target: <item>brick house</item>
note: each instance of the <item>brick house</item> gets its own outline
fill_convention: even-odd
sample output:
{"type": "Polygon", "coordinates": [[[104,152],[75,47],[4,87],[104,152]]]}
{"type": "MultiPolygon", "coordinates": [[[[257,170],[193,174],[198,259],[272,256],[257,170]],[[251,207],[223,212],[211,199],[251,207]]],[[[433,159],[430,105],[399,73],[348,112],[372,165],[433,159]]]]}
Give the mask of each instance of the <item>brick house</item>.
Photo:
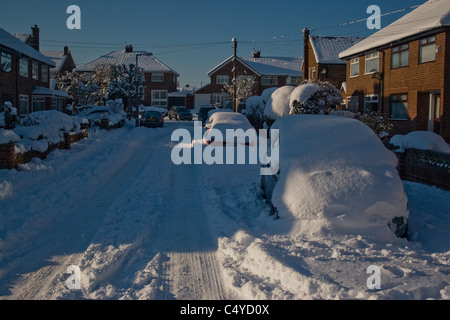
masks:
{"type": "Polygon", "coordinates": [[[138,66],[143,69],[146,83],[145,82],[144,104],[148,106],[167,107],[169,106],[169,93],[177,91],[177,81],[179,74],[159,60],[150,53],[142,51],[134,51],[132,45],[127,45],[123,51],[113,51],[94,60],[78,67],[73,71],[78,72],[92,72],[98,65],[125,65],[127,66],[136,64],[136,57],[139,53],[138,60],[138,66]]]}
{"type": "Polygon", "coordinates": [[[450,142],[450,7],[447,0],[435,0],[427,2],[405,16],[340,54],[340,58],[347,59],[347,76],[344,95],[349,110],[363,112],[378,111],[387,116],[394,125],[395,133],[403,134],[413,131],[434,131],[450,142]]]}
{"type": "MultiPolygon", "coordinates": [[[[276,87],[281,87],[287,85],[297,85],[302,78],[301,65],[302,67],[302,58],[298,57],[261,57],[261,51],[253,51],[252,57],[237,57],[236,64],[236,71],[237,77],[253,77],[255,81],[254,95],[261,95],[265,89],[276,87]]],[[[195,92],[195,104],[197,109],[203,104],[213,104],[222,105],[231,98],[229,94],[224,91],[224,85],[230,84],[233,78],[234,56],[231,56],[208,72],[208,75],[211,80],[209,84],[201,88],[195,92]]]]}
{"type": "Polygon", "coordinates": [[[24,42],[15,36],[0,28],[0,53],[1,57],[0,80],[0,106],[7,102],[11,102],[18,110],[19,115],[24,115],[34,111],[50,110],[55,108],[54,99],[57,94],[64,98],[65,93],[55,91],[50,89],[50,68],[55,67],[55,63],[50,59],[46,57],[38,51],[39,47],[39,27],[32,27],[33,37],[24,42]]]}
{"type": "Polygon", "coordinates": [[[335,85],[336,87],[341,88],[342,83],[346,81],[346,60],[339,59],[339,54],[363,40],[365,38],[355,37],[336,37],[314,36],[310,35],[310,32],[307,28],[303,30],[304,40],[304,61],[302,66],[303,80],[316,80],[329,82],[335,85]]]}
{"type": "Polygon", "coordinates": [[[56,65],[55,67],[50,69],[50,79],[56,79],[57,75],[62,74],[66,72],[72,72],[76,67],[74,60],[68,46],[64,46],[63,51],[42,51],[42,54],[51,59],[56,65]]]}

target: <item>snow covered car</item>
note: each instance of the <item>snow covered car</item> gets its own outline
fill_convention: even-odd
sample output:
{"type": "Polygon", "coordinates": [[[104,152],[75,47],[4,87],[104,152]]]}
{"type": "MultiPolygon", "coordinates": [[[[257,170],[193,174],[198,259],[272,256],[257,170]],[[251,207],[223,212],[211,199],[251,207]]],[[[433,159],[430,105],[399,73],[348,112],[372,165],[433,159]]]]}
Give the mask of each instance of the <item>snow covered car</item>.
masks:
{"type": "Polygon", "coordinates": [[[296,115],[281,118],[273,124],[271,134],[279,134],[278,144],[279,158],[279,170],[261,178],[261,186],[265,194],[279,216],[292,217],[297,233],[327,236],[331,234],[354,235],[369,235],[379,239],[394,236],[402,238],[407,236],[409,213],[407,207],[408,200],[396,168],[398,163],[397,157],[383,145],[381,141],[371,129],[358,120],[345,117],[310,115],[296,115]]]}
{"type": "Polygon", "coordinates": [[[157,111],[146,111],[141,115],[140,120],[140,124],[141,126],[151,128],[164,127],[164,119],[162,113],[161,113],[157,111]]]}
{"type": "MultiPolygon", "coordinates": [[[[233,145],[237,142],[234,135],[227,134],[227,130],[232,130],[235,132],[239,131],[245,133],[249,130],[255,130],[255,134],[256,136],[256,131],[245,116],[241,114],[232,112],[216,112],[209,117],[209,122],[205,126],[207,130],[205,134],[205,139],[207,144],[215,143],[216,144],[229,145],[233,145]],[[241,129],[242,131],[238,130],[241,129]]],[[[248,144],[251,142],[246,139],[244,143],[248,144]]]]}
{"type": "Polygon", "coordinates": [[[183,120],[193,121],[193,116],[192,114],[186,107],[182,106],[176,106],[178,107],[174,107],[170,110],[169,111],[168,116],[169,114],[169,119],[172,120],[173,119],[182,121],[183,120]]]}

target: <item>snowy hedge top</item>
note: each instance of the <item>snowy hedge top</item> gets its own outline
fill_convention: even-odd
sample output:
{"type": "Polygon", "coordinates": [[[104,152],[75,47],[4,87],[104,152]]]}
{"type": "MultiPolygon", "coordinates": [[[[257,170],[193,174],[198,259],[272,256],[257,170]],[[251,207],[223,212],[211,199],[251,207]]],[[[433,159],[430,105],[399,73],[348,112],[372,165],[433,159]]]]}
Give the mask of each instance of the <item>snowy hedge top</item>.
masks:
{"type": "Polygon", "coordinates": [[[398,152],[403,152],[407,149],[412,149],[427,150],[439,152],[446,153],[450,154],[450,148],[443,138],[435,133],[431,132],[421,131],[416,131],[410,133],[406,135],[396,135],[390,139],[390,143],[395,146],[399,147],[398,152]]]}

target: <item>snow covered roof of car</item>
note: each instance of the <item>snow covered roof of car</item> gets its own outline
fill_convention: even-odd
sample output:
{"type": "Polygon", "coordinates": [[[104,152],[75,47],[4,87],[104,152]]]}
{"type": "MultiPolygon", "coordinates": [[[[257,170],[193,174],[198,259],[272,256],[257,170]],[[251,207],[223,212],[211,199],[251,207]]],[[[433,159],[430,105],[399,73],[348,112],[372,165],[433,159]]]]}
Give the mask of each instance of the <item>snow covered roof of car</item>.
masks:
{"type": "Polygon", "coordinates": [[[363,40],[365,38],[359,37],[337,37],[315,36],[310,36],[310,40],[311,46],[315,55],[317,63],[324,64],[346,64],[345,60],[339,58],[339,54],[353,46],[363,40]]]}
{"type": "MultiPolygon", "coordinates": [[[[258,58],[250,57],[237,57],[239,62],[245,65],[259,76],[274,76],[278,75],[283,76],[292,76],[299,77],[303,75],[301,69],[303,61],[302,57],[262,57],[258,58]]],[[[228,63],[233,60],[233,55],[208,72],[208,75],[211,76],[214,72],[218,70],[228,63]]]]}
{"type": "Polygon", "coordinates": [[[430,0],[425,3],[403,17],[352,47],[346,50],[339,55],[341,59],[353,56],[363,52],[366,52],[381,46],[399,42],[410,37],[415,36],[430,31],[444,27],[450,27],[450,6],[448,0],[430,0]]]}
{"type": "Polygon", "coordinates": [[[125,50],[121,51],[113,51],[106,54],[92,61],[80,66],[75,69],[75,71],[82,72],[90,72],[94,70],[97,66],[102,65],[136,65],[136,54],[146,54],[139,56],[138,61],[139,67],[143,69],[146,73],[153,72],[157,72],[172,73],[179,76],[179,74],[159,60],[152,54],[148,52],[144,51],[139,51],[127,52],[125,50]]]}
{"type": "Polygon", "coordinates": [[[4,30],[4,29],[0,28],[0,45],[10,49],[28,57],[53,67],[55,66],[55,63],[50,59],[45,56],[27,44],[21,41],[20,39],[4,30]]]}

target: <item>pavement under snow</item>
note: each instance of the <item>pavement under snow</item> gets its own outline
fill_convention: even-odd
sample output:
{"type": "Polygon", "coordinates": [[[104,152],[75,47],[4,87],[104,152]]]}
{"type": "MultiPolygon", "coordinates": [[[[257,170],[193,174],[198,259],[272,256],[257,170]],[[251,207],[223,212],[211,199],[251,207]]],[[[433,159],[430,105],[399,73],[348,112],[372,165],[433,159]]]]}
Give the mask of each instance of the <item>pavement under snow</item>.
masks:
{"type": "Polygon", "coordinates": [[[36,160],[16,170],[0,170],[0,299],[154,299],[158,300],[295,299],[450,299],[450,216],[450,193],[435,188],[413,183],[404,182],[409,201],[412,240],[400,240],[390,243],[380,243],[364,236],[309,238],[293,233],[291,218],[282,216],[274,221],[259,187],[260,167],[253,165],[174,165],[171,160],[172,149],[178,143],[170,141],[173,130],[183,128],[193,131],[193,123],[168,122],[165,129],[134,128],[130,126],[109,132],[102,131],[90,132],[89,139],[74,144],[70,150],[52,152],[45,161],[36,160]],[[368,266],[379,266],[381,273],[381,290],[367,289],[368,266]],[[81,290],[68,289],[68,266],[77,266],[81,271],[81,290]]]}

